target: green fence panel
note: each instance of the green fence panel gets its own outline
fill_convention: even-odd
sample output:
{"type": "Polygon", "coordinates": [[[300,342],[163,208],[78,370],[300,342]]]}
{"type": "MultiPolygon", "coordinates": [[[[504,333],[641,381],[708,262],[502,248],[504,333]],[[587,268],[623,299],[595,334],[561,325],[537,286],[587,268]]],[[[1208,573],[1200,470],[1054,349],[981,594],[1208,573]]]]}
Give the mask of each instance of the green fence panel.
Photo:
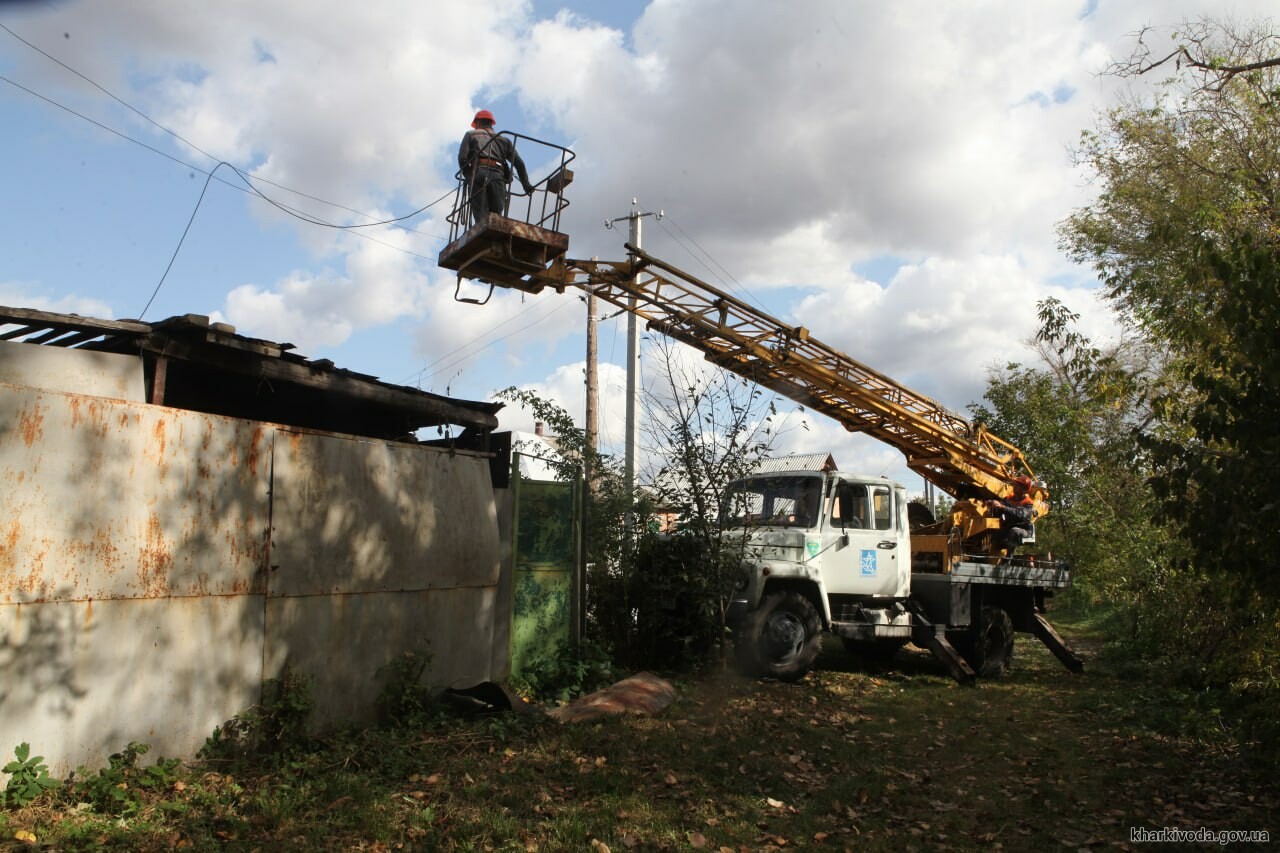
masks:
{"type": "Polygon", "coordinates": [[[519,454],[513,454],[514,523],[513,527],[514,565],[511,643],[511,673],[517,675],[538,661],[551,659],[573,641],[579,557],[580,505],[578,483],[525,480],[519,477],[519,454]]]}

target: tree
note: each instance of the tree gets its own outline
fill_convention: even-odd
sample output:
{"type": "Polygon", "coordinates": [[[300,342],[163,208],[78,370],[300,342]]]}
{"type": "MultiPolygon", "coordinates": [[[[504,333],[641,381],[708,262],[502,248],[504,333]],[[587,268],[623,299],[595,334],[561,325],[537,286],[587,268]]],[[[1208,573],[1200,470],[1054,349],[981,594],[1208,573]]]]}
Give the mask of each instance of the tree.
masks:
{"type": "Polygon", "coordinates": [[[1139,339],[1125,339],[1103,350],[1076,329],[1077,315],[1056,299],[1039,303],[1040,326],[1034,344],[1040,359],[1031,365],[1011,364],[989,376],[983,403],[969,406],[972,416],[1022,449],[1049,490],[1053,510],[1037,526],[1038,548],[1064,557],[1076,568],[1076,587],[1093,600],[1137,602],[1152,584],[1170,554],[1169,536],[1152,522],[1155,500],[1147,479],[1151,470],[1134,434],[1151,419],[1142,397],[1152,369],[1151,354],[1139,339]]]}
{"type": "MultiPolygon", "coordinates": [[[[1177,523],[1195,548],[1199,568],[1251,574],[1255,583],[1272,588],[1274,555],[1265,536],[1223,533],[1266,524],[1255,513],[1270,503],[1264,492],[1251,495],[1252,505],[1241,506],[1238,482],[1274,481],[1280,470],[1266,418],[1280,377],[1268,368],[1280,298],[1273,271],[1280,252],[1280,65],[1268,61],[1280,43],[1268,22],[1238,29],[1205,20],[1188,28],[1176,54],[1193,73],[1176,75],[1158,84],[1151,103],[1132,101],[1104,115],[1101,130],[1085,135],[1080,155],[1101,182],[1097,201],[1066,219],[1061,234],[1072,256],[1097,268],[1113,307],[1163,353],[1159,384],[1149,380],[1146,397],[1156,404],[1152,426],[1144,432],[1145,447],[1156,455],[1151,482],[1162,499],[1163,517],[1177,523]],[[1219,532],[1206,531],[1203,518],[1217,519],[1219,532]],[[1220,69],[1215,85],[1205,85],[1205,74],[1220,69]],[[1223,515],[1223,507],[1240,507],[1237,515],[1223,515]]],[[[1118,74],[1147,73],[1170,59],[1150,60],[1141,36],[1133,58],[1114,67],[1118,74]]]]}
{"type": "Polygon", "coordinates": [[[1229,252],[1207,251],[1208,262],[1222,285],[1221,298],[1206,308],[1209,323],[1224,331],[1225,345],[1208,347],[1186,368],[1194,396],[1164,394],[1155,399],[1164,420],[1180,427],[1144,437],[1154,461],[1153,484],[1162,502],[1162,516],[1177,524],[1194,549],[1197,564],[1207,567],[1220,567],[1248,579],[1250,586],[1280,600],[1280,575],[1276,570],[1276,555],[1280,553],[1280,527],[1275,521],[1278,502],[1276,491],[1280,473],[1280,349],[1275,344],[1280,325],[1280,255],[1271,246],[1258,246],[1247,238],[1229,252]]]}
{"type": "Polygon", "coordinates": [[[1166,27],[1144,27],[1135,37],[1135,48],[1127,58],[1114,62],[1109,70],[1111,74],[1124,77],[1141,76],[1172,65],[1178,73],[1185,71],[1193,75],[1198,88],[1220,90],[1243,74],[1248,81],[1250,73],[1280,66],[1280,37],[1266,27],[1261,26],[1241,32],[1230,30],[1207,17],[1185,23],[1168,33],[1168,43],[1162,49],[1153,43],[1165,40],[1166,27]],[[1222,50],[1224,40],[1228,49],[1222,50]]]}
{"type": "Polygon", "coordinates": [[[781,432],[791,427],[789,417],[799,406],[779,410],[776,399],[752,382],[700,360],[689,363],[690,350],[666,338],[653,341],[649,350],[656,364],[655,381],[644,396],[645,428],[651,465],[645,479],[659,503],[677,514],[680,527],[712,541],[719,537],[725,489],[731,483],[754,470],[769,453],[781,432]]]}
{"type": "Polygon", "coordinates": [[[509,388],[496,395],[524,406],[556,435],[564,477],[580,477],[584,460],[594,475],[588,494],[586,627],[588,638],[611,649],[619,662],[632,668],[673,668],[696,661],[721,647],[728,593],[740,570],[741,542],[728,541],[721,526],[721,505],[727,484],[751,471],[766,454],[777,432],[778,410],[757,387],[719,368],[698,369],[685,361],[680,346],[662,338],[652,350],[658,355],[657,386],[645,395],[648,471],[634,507],[638,524],[631,538],[635,547],[626,548],[623,530],[628,509],[633,508],[616,459],[590,449],[585,432],[563,408],[531,391],[509,388]],[[679,532],[668,537],[645,525],[657,508],[677,514],[679,532]]]}
{"type": "Polygon", "coordinates": [[[675,533],[669,537],[642,542],[638,556],[646,583],[660,586],[648,612],[639,609],[640,633],[656,645],[674,643],[697,655],[710,648],[721,648],[729,593],[740,575],[743,541],[729,539],[723,525],[727,486],[754,470],[768,454],[792,410],[780,410],[772,398],[757,385],[700,359],[690,362],[691,349],[663,337],[652,342],[649,351],[656,365],[655,380],[644,394],[646,449],[650,463],[645,485],[660,509],[675,519],[675,533]]]}
{"type": "Polygon", "coordinates": [[[1280,677],[1280,582],[1276,575],[1275,483],[1280,479],[1280,450],[1273,427],[1280,410],[1280,368],[1274,348],[1280,320],[1280,67],[1276,54],[1280,44],[1269,21],[1243,27],[1204,20],[1182,30],[1180,45],[1154,54],[1140,35],[1133,56],[1112,66],[1112,72],[1132,78],[1171,66],[1176,73],[1154,85],[1149,98],[1136,97],[1103,115],[1097,129],[1084,135],[1078,156],[1099,181],[1097,199],[1061,224],[1062,245],[1076,260],[1096,268],[1113,309],[1158,353],[1154,370],[1139,383],[1147,409],[1131,426],[1154,501],[1151,521],[1172,538],[1162,566],[1130,589],[1147,621],[1166,637],[1159,651],[1200,684],[1227,688],[1246,700],[1236,708],[1269,723],[1270,750],[1280,751],[1280,677]]]}
{"type": "MultiPolygon", "coordinates": [[[[1207,22],[1196,25],[1194,49],[1218,67],[1250,68],[1220,79],[1220,85],[1206,87],[1201,75],[1178,75],[1157,84],[1148,100],[1137,96],[1102,115],[1098,128],[1084,134],[1076,158],[1096,177],[1100,190],[1096,201],[1071,215],[1061,226],[1062,246],[1075,260],[1095,266],[1116,311],[1178,357],[1188,348],[1225,344],[1224,330],[1207,324],[1208,308],[1221,296],[1222,282],[1210,258],[1213,252],[1223,253],[1248,234],[1257,246],[1275,246],[1280,237],[1280,68],[1261,52],[1276,48],[1270,24],[1260,24],[1239,32],[1207,22]]],[[[1136,75],[1154,66],[1142,58],[1141,41],[1136,59],[1112,67],[1116,73],[1136,75]]]]}

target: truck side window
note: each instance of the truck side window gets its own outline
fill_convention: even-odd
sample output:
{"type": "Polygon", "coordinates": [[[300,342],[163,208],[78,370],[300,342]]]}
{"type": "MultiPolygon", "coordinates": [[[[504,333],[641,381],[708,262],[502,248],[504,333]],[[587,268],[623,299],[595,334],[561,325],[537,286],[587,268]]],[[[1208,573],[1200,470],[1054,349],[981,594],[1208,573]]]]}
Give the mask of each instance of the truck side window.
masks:
{"type": "Polygon", "coordinates": [[[836,498],[833,502],[832,525],[856,529],[867,528],[867,506],[866,491],[864,486],[848,484],[840,484],[837,489],[836,498]]]}
{"type": "Polygon", "coordinates": [[[892,504],[892,495],[890,489],[884,486],[875,486],[872,490],[872,501],[874,509],[875,529],[880,530],[889,530],[893,527],[892,504]]]}

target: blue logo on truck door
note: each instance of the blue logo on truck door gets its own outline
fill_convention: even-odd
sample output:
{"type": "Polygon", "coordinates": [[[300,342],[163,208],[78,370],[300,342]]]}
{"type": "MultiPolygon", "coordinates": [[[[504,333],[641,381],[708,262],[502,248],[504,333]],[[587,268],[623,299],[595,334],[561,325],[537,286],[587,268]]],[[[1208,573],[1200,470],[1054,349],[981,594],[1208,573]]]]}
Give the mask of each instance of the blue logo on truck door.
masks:
{"type": "Polygon", "coordinates": [[[861,551],[860,567],[862,576],[875,576],[877,572],[877,551],[873,549],[865,549],[861,551]]]}

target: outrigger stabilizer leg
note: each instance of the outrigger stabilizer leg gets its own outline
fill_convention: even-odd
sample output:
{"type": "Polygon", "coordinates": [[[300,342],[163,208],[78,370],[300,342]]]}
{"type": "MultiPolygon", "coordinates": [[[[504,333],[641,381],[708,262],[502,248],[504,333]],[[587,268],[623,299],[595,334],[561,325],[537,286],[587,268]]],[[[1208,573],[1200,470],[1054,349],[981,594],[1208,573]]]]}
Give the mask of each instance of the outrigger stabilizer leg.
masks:
{"type": "Polygon", "coordinates": [[[1056,631],[1044,616],[1038,613],[1034,613],[1030,625],[1031,633],[1039,639],[1059,660],[1071,672],[1079,674],[1083,672],[1083,663],[1056,631]]]}

